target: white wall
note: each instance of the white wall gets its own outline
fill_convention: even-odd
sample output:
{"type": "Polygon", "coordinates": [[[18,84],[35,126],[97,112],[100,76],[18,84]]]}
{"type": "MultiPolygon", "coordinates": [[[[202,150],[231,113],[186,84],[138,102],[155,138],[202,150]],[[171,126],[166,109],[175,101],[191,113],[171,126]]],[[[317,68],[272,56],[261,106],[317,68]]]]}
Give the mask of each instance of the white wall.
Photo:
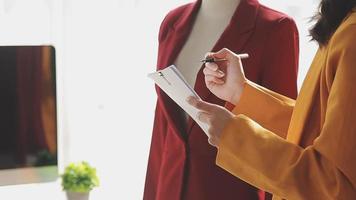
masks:
{"type": "MultiPolygon", "coordinates": [[[[155,97],[153,84],[145,75],[155,69],[157,46],[157,37],[159,25],[165,14],[169,9],[189,1],[185,0],[175,0],[171,1],[161,0],[140,1],[136,0],[36,0],[0,0],[0,44],[25,43],[54,43],[58,48],[58,66],[60,109],[60,139],[62,147],[61,158],[63,162],[86,160],[97,168],[101,181],[101,186],[92,192],[92,200],[99,199],[142,199],[142,193],[146,168],[151,135],[155,97]],[[26,28],[26,24],[38,23],[42,30],[38,31],[26,28]],[[10,17],[17,16],[16,27],[9,23],[10,17]],[[17,2],[15,6],[5,9],[11,2],[17,2]],[[36,14],[40,8],[43,13],[39,18],[36,14]],[[25,18],[23,13],[29,13],[31,19],[25,18]],[[10,9],[19,9],[17,13],[10,9]]],[[[262,0],[268,5],[288,13],[296,18],[300,32],[301,42],[300,83],[303,78],[313,56],[316,46],[308,43],[306,21],[312,14],[313,7],[308,0],[291,1],[277,0],[262,0]]],[[[53,199],[54,195],[59,200],[64,199],[64,195],[60,190],[59,182],[53,183],[0,187],[0,198],[8,200],[24,199],[28,198],[42,200],[53,199]]]]}
{"type": "MultiPolygon", "coordinates": [[[[0,0],[0,25],[1,29],[0,34],[0,45],[31,45],[52,44],[56,46],[59,51],[62,47],[61,28],[61,1],[51,0],[0,0]]],[[[58,200],[65,199],[64,193],[61,190],[59,182],[55,182],[51,183],[18,185],[16,186],[4,186],[0,187],[0,198],[6,200],[17,200],[34,199],[45,200],[49,199],[58,200]]],[[[59,94],[61,97],[61,80],[59,80],[59,94]]],[[[61,159],[63,159],[64,152],[60,150],[61,159]]],[[[62,115],[62,111],[60,109],[59,116],[62,115]]],[[[61,60],[58,60],[58,64],[61,65],[61,60]]],[[[61,69],[58,70],[59,76],[61,73],[61,69]]],[[[57,54],[61,57],[60,50],[57,54]]],[[[62,117],[58,120],[62,123],[62,117]]],[[[57,100],[61,102],[62,98],[57,100]]]]}
{"type": "Polygon", "coordinates": [[[131,1],[103,0],[91,1],[64,1],[65,23],[65,54],[66,70],[65,75],[68,130],[70,137],[70,160],[87,160],[97,167],[100,173],[102,185],[92,195],[98,199],[141,199],[150,142],[155,96],[152,83],[145,75],[155,69],[157,46],[157,35],[160,22],[169,8],[176,6],[179,2],[163,4],[163,0],[135,2],[131,1]]]}

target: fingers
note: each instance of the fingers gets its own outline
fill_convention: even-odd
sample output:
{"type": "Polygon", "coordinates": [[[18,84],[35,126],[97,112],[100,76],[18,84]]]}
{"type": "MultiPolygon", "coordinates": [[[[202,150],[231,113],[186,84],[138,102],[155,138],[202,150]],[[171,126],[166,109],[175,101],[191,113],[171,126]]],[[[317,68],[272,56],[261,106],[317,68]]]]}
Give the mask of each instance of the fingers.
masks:
{"type": "Polygon", "coordinates": [[[213,56],[215,58],[225,58],[227,59],[231,57],[234,53],[228,49],[226,48],[224,48],[219,51],[215,53],[212,53],[211,56],[213,56]]]}
{"type": "MultiPolygon", "coordinates": [[[[229,61],[234,60],[238,62],[241,60],[241,57],[236,54],[230,50],[226,48],[224,48],[219,51],[214,53],[215,52],[210,52],[206,54],[206,56],[211,57],[213,57],[219,59],[227,59],[229,61]]],[[[243,53],[243,57],[249,56],[244,54],[243,53]]]]}
{"type": "Polygon", "coordinates": [[[221,78],[225,76],[225,73],[223,71],[219,70],[212,70],[211,68],[207,67],[206,66],[203,70],[204,75],[207,76],[207,75],[212,76],[219,78],[221,78]]]}
{"type": "Polygon", "coordinates": [[[199,110],[210,113],[211,111],[212,113],[215,109],[215,107],[216,105],[205,102],[206,101],[199,100],[195,97],[188,97],[187,100],[188,103],[199,110]]]}
{"type": "Polygon", "coordinates": [[[198,120],[209,125],[210,125],[210,123],[211,119],[210,121],[211,116],[206,112],[199,112],[197,115],[198,120]]]}
{"type": "Polygon", "coordinates": [[[209,58],[213,57],[214,52],[213,54],[213,52],[208,52],[205,54],[205,58],[209,58]]]}
{"type": "Polygon", "coordinates": [[[207,63],[206,62],[205,67],[213,71],[218,71],[219,69],[218,65],[215,63],[207,63]]]}
{"type": "Polygon", "coordinates": [[[217,69],[217,65],[215,64],[211,65],[206,65],[206,66],[203,71],[203,72],[205,76],[205,81],[207,85],[216,84],[224,84],[225,81],[222,79],[225,75],[225,73],[223,71],[219,70],[214,70],[215,68],[212,69],[212,68],[208,66],[216,66],[217,69]]]}
{"type": "Polygon", "coordinates": [[[231,51],[226,48],[221,49],[220,51],[216,52],[210,52],[206,53],[205,58],[212,58],[210,57],[216,58],[223,59],[221,58],[226,58],[226,57],[231,51]]]}
{"type": "Polygon", "coordinates": [[[187,100],[189,104],[201,110],[197,113],[196,118],[192,117],[197,121],[199,121],[206,124],[208,126],[208,130],[204,130],[209,139],[208,142],[212,145],[218,148],[220,135],[227,122],[235,116],[225,108],[217,105],[208,103],[198,99],[195,97],[189,97],[187,100]]]}
{"type": "Polygon", "coordinates": [[[216,84],[221,85],[225,83],[224,80],[221,79],[214,76],[208,75],[207,76],[206,74],[205,79],[206,84],[216,84]]]}
{"type": "Polygon", "coordinates": [[[217,52],[209,52],[205,54],[205,59],[212,58],[214,58],[214,60],[227,59],[229,56],[229,54],[233,54],[234,53],[227,49],[223,49],[217,52]]]}

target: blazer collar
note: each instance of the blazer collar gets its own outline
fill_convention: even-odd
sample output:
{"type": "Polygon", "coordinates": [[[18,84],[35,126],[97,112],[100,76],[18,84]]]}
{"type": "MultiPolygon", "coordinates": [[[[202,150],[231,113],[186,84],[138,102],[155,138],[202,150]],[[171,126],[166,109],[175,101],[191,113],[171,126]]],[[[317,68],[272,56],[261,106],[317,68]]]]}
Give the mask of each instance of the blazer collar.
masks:
{"type": "Polygon", "coordinates": [[[176,33],[188,33],[191,31],[188,29],[191,29],[194,23],[196,17],[201,5],[202,1],[203,0],[197,0],[196,2],[189,4],[182,14],[180,18],[174,23],[172,27],[176,33]]]}
{"type": "MultiPolygon", "coordinates": [[[[240,4],[235,11],[230,21],[230,26],[236,26],[238,29],[237,33],[243,33],[254,28],[257,15],[258,9],[260,5],[258,0],[241,0],[240,4]]],[[[191,29],[193,25],[198,12],[201,6],[202,0],[197,0],[196,2],[189,5],[185,10],[180,18],[173,24],[172,28],[178,33],[190,33],[191,29]]]]}
{"type": "MultiPolygon", "coordinates": [[[[230,22],[213,48],[212,51],[216,51],[222,48],[226,47],[233,46],[235,51],[243,49],[243,46],[246,42],[248,38],[246,34],[250,32],[254,29],[258,12],[260,5],[258,0],[241,0],[240,4],[235,11],[230,21],[230,22]],[[235,38],[233,42],[226,42],[226,40],[232,41],[232,38],[235,38]]],[[[194,24],[195,19],[200,8],[202,0],[198,0],[195,2],[187,5],[187,6],[182,13],[168,28],[168,33],[165,37],[162,47],[164,50],[160,52],[159,58],[159,63],[158,69],[162,69],[172,64],[173,64],[189,36],[190,33],[194,24]]]]}

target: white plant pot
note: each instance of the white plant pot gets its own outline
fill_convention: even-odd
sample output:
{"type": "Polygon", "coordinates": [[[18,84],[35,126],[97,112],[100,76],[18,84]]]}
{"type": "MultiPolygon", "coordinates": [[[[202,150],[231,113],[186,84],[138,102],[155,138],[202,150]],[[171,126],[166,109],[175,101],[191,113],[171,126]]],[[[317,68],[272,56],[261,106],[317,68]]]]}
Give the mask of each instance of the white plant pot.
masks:
{"type": "Polygon", "coordinates": [[[67,199],[70,200],[89,200],[89,192],[87,193],[71,192],[67,191],[66,193],[67,195],[67,199]]]}

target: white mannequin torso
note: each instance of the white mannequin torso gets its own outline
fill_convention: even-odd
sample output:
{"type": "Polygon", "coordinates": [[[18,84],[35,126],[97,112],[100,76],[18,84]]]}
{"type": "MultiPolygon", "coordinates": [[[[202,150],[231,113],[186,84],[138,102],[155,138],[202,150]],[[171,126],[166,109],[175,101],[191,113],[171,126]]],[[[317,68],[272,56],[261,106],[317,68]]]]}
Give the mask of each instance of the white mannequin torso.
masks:
{"type": "Polygon", "coordinates": [[[241,0],[203,0],[192,29],[190,34],[179,55],[174,63],[186,79],[189,84],[194,87],[196,79],[197,74],[202,64],[199,61],[204,58],[205,53],[211,51],[215,44],[222,34],[229,23],[237,7],[241,0]]]}

